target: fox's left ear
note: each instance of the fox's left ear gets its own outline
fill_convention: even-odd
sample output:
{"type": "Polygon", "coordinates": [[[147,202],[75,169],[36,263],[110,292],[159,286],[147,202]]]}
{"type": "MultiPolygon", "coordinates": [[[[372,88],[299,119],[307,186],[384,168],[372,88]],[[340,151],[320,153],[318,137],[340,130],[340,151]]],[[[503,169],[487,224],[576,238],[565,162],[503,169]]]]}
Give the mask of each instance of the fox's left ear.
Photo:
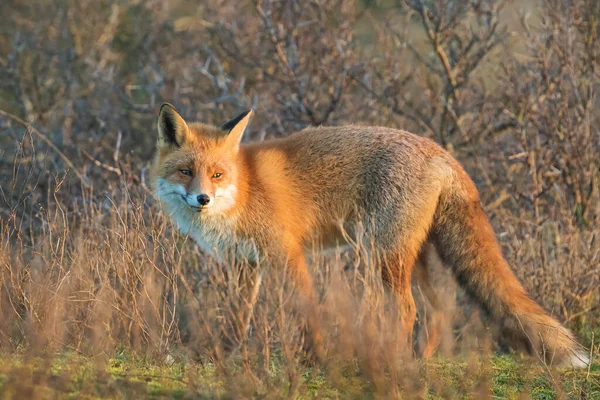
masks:
{"type": "Polygon", "coordinates": [[[228,145],[237,151],[239,147],[243,134],[247,126],[249,121],[252,114],[252,110],[249,110],[242,113],[228,122],[222,125],[221,129],[227,133],[226,141],[228,145]]]}

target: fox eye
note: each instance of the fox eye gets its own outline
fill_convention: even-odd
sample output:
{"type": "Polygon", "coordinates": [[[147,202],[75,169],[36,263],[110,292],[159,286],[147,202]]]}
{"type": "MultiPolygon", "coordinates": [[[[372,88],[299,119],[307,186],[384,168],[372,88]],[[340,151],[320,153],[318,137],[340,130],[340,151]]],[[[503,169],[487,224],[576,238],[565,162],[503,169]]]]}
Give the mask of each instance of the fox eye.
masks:
{"type": "Polygon", "coordinates": [[[192,176],[192,171],[188,169],[181,169],[180,171],[183,175],[192,176]]]}
{"type": "Polygon", "coordinates": [[[211,177],[217,179],[221,177],[222,175],[222,173],[216,172],[218,173],[213,173],[215,174],[211,177]]]}

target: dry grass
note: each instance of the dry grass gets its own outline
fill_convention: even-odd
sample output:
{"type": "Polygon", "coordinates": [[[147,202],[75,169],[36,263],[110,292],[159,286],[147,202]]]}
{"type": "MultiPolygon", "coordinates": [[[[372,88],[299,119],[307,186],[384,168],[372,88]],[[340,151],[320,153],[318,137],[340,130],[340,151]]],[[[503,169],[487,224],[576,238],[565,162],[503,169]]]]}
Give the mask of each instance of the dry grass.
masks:
{"type": "MultiPolygon", "coordinates": [[[[371,3],[346,0],[308,2],[232,1],[106,2],[8,2],[0,5],[0,13],[11,16],[0,29],[0,361],[0,396],[22,398],[66,396],[113,397],[165,396],[170,397],[400,397],[599,398],[600,392],[597,338],[600,324],[599,165],[600,156],[598,43],[600,7],[593,1],[548,0],[528,5],[535,15],[521,23],[516,4],[497,2],[414,1],[371,3]],[[586,371],[555,370],[513,354],[500,356],[493,329],[455,286],[446,269],[439,265],[429,266],[450,317],[439,357],[427,362],[413,359],[407,350],[398,348],[396,311],[373,269],[343,267],[356,261],[353,252],[316,257],[310,265],[320,294],[320,309],[329,360],[327,365],[312,365],[302,350],[304,337],[293,288],[278,268],[267,275],[246,340],[231,353],[222,346],[241,337],[237,317],[243,304],[230,266],[218,266],[178,232],[152,203],[147,184],[147,163],[154,148],[156,110],[162,101],[174,102],[187,118],[220,123],[245,106],[257,109],[249,137],[254,140],[283,135],[308,125],[358,123],[401,127],[437,139],[462,162],[476,182],[507,258],[533,297],[577,332],[596,362],[586,371]]],[[[427,306],[420,304],[418,346],[426,337],[427,306]]]]}

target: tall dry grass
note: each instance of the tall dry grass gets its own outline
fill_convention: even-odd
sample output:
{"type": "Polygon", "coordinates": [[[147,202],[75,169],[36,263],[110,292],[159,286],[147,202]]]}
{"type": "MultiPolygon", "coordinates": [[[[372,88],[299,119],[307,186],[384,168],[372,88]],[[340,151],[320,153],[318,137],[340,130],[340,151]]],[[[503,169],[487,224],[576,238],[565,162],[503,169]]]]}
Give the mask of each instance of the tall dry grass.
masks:
{"type": "MultiPolygon", "coordinates": [[[[298,391],[305,374],[304,331],[293,286],[282,269],[268,269],[253,313],[251,329],[246,338],[240,320],[241,310],[246,304],[235,276],[241,271],[232,266],[220,266],[205,258],[190,240],[178,234],[169,220],[151,205],[143,188],[133,189],[123,183],[97,203],[92,189],[83,189],[84,196],[63,203],[54,191],[49,193],[51,206],[24,218],[13,212],[7,219],[2,231],[1,315],[3,326],[0,343],[5,354],[24,351],[27,357],[39,356],[50,357],[69,351],[107,360],[123,348],[159,362],[189,359],[214,364],[217,371],[238,391],[255,390],[256,382],[270,382],[274,356],[286,369],[284,377],[291,393],[298,391]],[[236,373],[235,363],[241,363],[244,373],[236,373]]],[[[321,313],[329,357],[330,379],[342,381],[340,373],[345,370],[367,376],[378,391],[423,390],[411,377],[418,372],[418,365],[409,363],[413,352],[399,346],[400,325],[394,302],[386,292],[374,268],[343,268],[350,261],[345,254],[323,256],[315,254],[313,271],[320,294],[321,313]]],[[[64,178],[58,178],[56,190],[63,190],[64,178]]]]}

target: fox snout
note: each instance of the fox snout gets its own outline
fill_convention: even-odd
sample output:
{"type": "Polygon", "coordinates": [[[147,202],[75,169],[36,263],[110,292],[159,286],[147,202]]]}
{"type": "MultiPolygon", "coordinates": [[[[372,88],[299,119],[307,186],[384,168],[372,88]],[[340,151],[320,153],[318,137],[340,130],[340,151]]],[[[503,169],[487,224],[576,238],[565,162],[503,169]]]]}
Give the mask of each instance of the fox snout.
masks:
{"type": "Polygon", "coordinates": [[[189,206],[196,211],[201,211],[210,205],[213,200],[208,194],[201,194],[197,195],[193,194],[182,195],[182,197],[187,204],[189,206]]]}

